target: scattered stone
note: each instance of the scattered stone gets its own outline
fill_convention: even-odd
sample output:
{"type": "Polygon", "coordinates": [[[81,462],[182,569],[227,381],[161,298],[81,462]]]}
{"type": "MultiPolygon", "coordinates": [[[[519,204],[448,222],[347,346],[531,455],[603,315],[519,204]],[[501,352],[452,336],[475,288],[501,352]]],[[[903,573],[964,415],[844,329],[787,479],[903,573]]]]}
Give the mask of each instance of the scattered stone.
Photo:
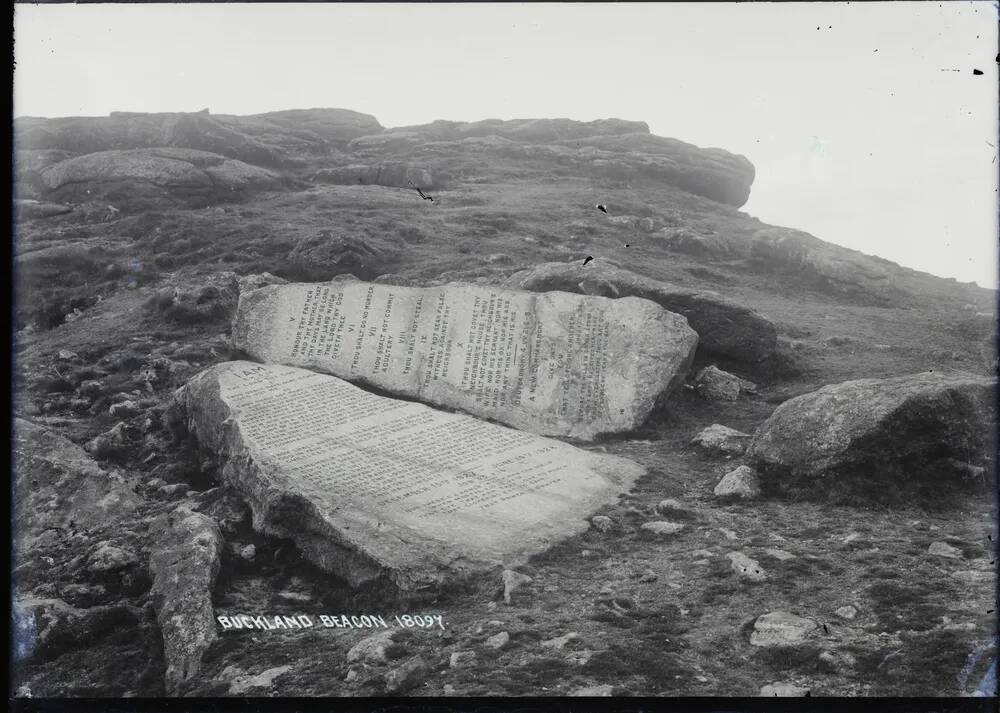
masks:
{"type": "Polygon", "coordinates": [[[785,646],[800,643],[817,628],[815,622],[786,612],[776,611],[762,615],[755,620],[754,628],[750,638],[751,645],[764,647],[777,646],[785,646]]]}
{"type": "Polygon", "coordinates": [[[284,366],[229,361],[202,372],[176,393],[171,416],[221,459],[223,477],[252,506],[255,529],[295,540],[309,559],[343,577],[354,586],[381,578],[403,590],[434,588],[451,579],[467,577],[503,564],[512,566],[549,547],[554,539],[580,533],[587,527],[586,516],[625,493],[644,470],[633,462],[455,414],[371,394],[334,377],[284,366]],[[482,483],[491,483],[493,489],[484,494],[482,483]],[[538,472],[545,472],[545,480],[538,485],[538,472]]]}
{"type": "Polygon", "coordinates": [[[690,443],[712,454],[721,454],[729,456],[741,455],[744,451],[749,440],[753,436],[719,424],[713,424],[699,433],[690,443]]]}
{"type": "Polygon", "coordinates": [[[150,569],[153,579],[151,592],[163,639],[166,664],[165,684],[168,695],[176,695],[182,683],[194,677],[199,671],[203,653],[217,637],[212,598],[212,590],[218,573],[223,542],[217,527],[209,517],[179,506],[170,513],[160,516],[151,527],[152,548],[150,556],[150,569]]]}
{"type": "Polygon", "coordinates": [[[276,594],[277,598],[289,603],[300,604],[309,603],[313,601],[313,597],[308,594],[299,592],[289,591],[281,591],[276,594]]]}
{"type": "Polygon", "coordinates": [[[766,571],[761,567],[757,561],[740,552],[731,552],[726,555],[730,560],[733,571],[740,577],[755,582],[764,582],[767,578],[766,571]]]}
{"type": "Polygon", "coordinates": [[[126,431],[126,423],[120,422],[108,431],[97,436],[86,444],[85,449],[96,458],[108,458],[122,454],[128,448],[128,437],[126,431]]]}
{"type": "Polygon", "coordinates": [[[741,392],[741,379],[712,365],[701,369],[695,377],[695,388],[699,397],[712,401],[724,401],[733,402],[737,400],[741,392]]]}
{"type": "Polygon", "coordinates": [[[676,523],[665,521],[652,521],[642,525],[641,529],[660,536],[672,535],[677,533],[684,529],[684,525],[680,523],[676,523]]]}
{"type": "Polygon", "coordinates": [[[576,650],[567,652],[565,656],[568,663],[581,666],[586,665],[594,655],[594,651],[588,649],[586,650],[576,650]]]}
{"type": "Polygon", "coordinates": [[[721,499],[735,499],[750,500],[756,498],[760,495],[760,487],[759,480],[755,471],[745,464],[726,474],[715,487],[714,494],[721,499]]]}
{"type": "Polygon", "coordinates": [[[649,583],[654,582],[658,579],[658,575],[651,569],[647,568],[642,573],[639,578],[639,581],[643,583],[649,583]]]}
{"type": "Polygon", "coordinates": [[[694,514],[689,506],[673,498],[660,500],[655,509],[659,514],[667,516],[692,518],[694,514]]]}
{"type": "Polygon", "coordinates": [[[516,571],[507,569],[503,571],[501,577],[503,588],[503,596],[505,604],[511,605],[511,595],[522,586],[530,583],[533,581],[531,577],[516,571]]]}
{"type": "Polygon", "coordinates": [[[378,664],[387,662],[386,652],[393,642],[393,638],[398,632],[394,630],[386,630],[371,635],[362,639],[347,652],[346,659],[348,663],[362,662],[369,664],[378,664]]]}
{"type": "Polygon", "coordinates": [[[797,557],[796,555],[781,549],[775,548],[765,548],[765,553],[772,557],[781,561],[786,561],[797,557]]]}
{"type": "MultiPolygon", "coordinates": [[[[240,676],[230,682],[229,693],[233,695],[240,695],[253,689],[266,688],[270,688],[276,679],[290,671],[292,667],[288,665],[268,669],[254,676],[240,676]]],[[[223,671],[220,677],[227,678],[224,675],[227,671],[223,671]]]]}
{"type": "Polygon", "coordinates": [[[961,550],[944,542],[936,541],[931,544],[927,551],[930,555],[954,559],[963,559],[963,554],[961,550]]]}
{"type": "Polygon", "coordinates": [[[863,487],[871,497],[892,497],[897,489],[887,486],[891,482],[905,485],[925,478],[941,484],[945,470],[940,467],[948,458],[982,450],[990,438],[994,392],[992,380],[972,375],[926,373],[887,379],[865,379],[830,385],[782,403],[757,430],[746,456],[761,474],[781,486],[809,493],[824,487],[863,487]]]}
{"type": "Polygon", "coordinates": [[[730,529],[724,528],[717,528],[728,540],[734,541],[738,540],[738,536],[736,532],[730,529]]]}
{"type": "Polygon", "coordinates": [[[509,634],[505,631],[504,631],[490,637],[486,640],[485,645],[490,648],[499,650],[505,647],[509,642],[509,634]]]}
{"type": "Polygon", "coordinates": [[[852,605],[845,605],[835,610],[834,614],[844,619],[853,620],[856,616],[858,612],[857,608],[852,605]]]}
{"type": "Polygon", "coordinates": [[[419,655],[409,659],[401,665],[386,673],[384,679],[386,694],[396,694],[405,692],[422,685],[430,673],[430,669],[419,655]]]}
{"type": "Polygon", "coordinates": [[[450,659],[450,668],[459,668],[473,664],[476,658],[475,652],[471,651],[456,651],[451,654],[450,659]]]}
{"type": "Polygon", "coordinates": [[[109,415],[115,418],[128,418],[136,415],[141,412],[135,401],[130,400],[126,400],[119,403],[113,404],[109,409],[109,415]]]}
{"type": "Polygon", "coordinates": [[[614,528],[614,521],[609,517],[601,515],[598,515],[591,518],[591,525],[600,532],[608,532],[614,528]]]}
{"type": "Polygon", "coordinates": [[[65,350],[58,350],[57,356],[60,361],[76,361],[80,359],[79,355],[73,351],[65,350]]]}
{"type": "Polygon", "coordinates": [[[580,638],[578,632],[570,632],[562,636],[540,642],[542,646],[550,649],[561,650],[571,641],[576,640],[580,638]]]}
{"type": "Polygon", "coordinates": [[[169,497],[173,497],[182,495],[186,493],[189,487],[187,483],[175,483],[164,485],[158,488],[158,492],[163,495],[169,497]]]}
{"type": "Polygon", "coordinates": [[[304,367],[369,384],[397,395],[464,411],[538,434],[590,439],[598,434],[628,431],[641,425],[659,400],[680,383],[693,356],[698,337],[683,318],[647,300],[628,298],[615,300],[554,292],[545,295],[458,283],[426,288],[388,286],[357,281],[344,283],[272,285],[241,295],[232,330],[234,345],[260,361],[304,367]],[[485,386],[486,372],[469,375],[491,341],[511,355],[490,381],[511,384],[502,391],[485,386]],[[348,321],[363,312],[379,316],[378,338],[365,339],[368,330],[348,321]],[[303,343],[309,313],[329,315],[329,324],[303,343]],[[488,318],[496,309],[505,317],[488,318]]]}
{"type": "Polygon", "coordinates": [[[612,696],[613,686],[609,684],[602,684],[593,686],[576,688],[567,695],[575,697],[608,697],[612,696]]]}
{"type": "Polygon", "coordinates": [[[760,696],[773,697],[802,697],[810,693],[809,689],[797,686],[787,683],[774,683],[763,686],[760,690],[760,696]]]}

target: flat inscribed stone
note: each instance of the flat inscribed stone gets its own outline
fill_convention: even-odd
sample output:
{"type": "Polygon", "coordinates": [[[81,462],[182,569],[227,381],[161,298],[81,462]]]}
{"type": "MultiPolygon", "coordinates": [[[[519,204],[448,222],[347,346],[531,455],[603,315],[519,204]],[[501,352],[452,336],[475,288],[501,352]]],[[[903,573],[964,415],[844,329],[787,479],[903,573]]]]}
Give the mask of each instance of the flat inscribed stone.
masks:
{"type": "Polygon", "coordinates": [[[668,312],[652,301],[633,297],[613,299],[560,292],[538,293],[462,284],[424,288],[353,282],[270,285],[241,295],[233,327],[233,344],[256,360],[302,367],[373,385],[391,393],[457,409],[543,435],[589,439],[598,434],[626,431],[642,425],[659,398],[684,376],[698,340],[684,317],[668,312]]]}
{"type": "Polygon", "coordinates": [[[594,511],[618,498],[645,470],[629,460],[579,449],[566,443],[485,422],[462,414],[440,412],[423,405],[374,395],[335,377],[292,367],[238,361],[222,363],[200,373],[175,393],[174,410],[203,445],[222,456],[224,479],[249,499],[256,529],[294,540],[311,560],[357,585],[385,578],[404,591],[433,588],[452,578],[502,566],[513,566],[561,539],[585,530],[594,511]]]}

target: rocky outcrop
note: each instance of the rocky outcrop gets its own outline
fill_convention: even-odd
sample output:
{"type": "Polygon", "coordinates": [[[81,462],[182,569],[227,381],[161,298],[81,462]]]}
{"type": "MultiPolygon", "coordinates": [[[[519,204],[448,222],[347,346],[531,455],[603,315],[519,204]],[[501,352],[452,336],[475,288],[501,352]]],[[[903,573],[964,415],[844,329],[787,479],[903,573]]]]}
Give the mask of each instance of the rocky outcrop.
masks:
{"type": "Polygon", "coordinates": [[[887,379],[862,379],[828,386],[782,403],[758,429],[747,452],[748,461],[755,465],[765,484],[805,494],[857,490],[877,499],[890,495],[896,488],[925,481],[942,491],[962,479],[949,460],[986,459],[994,418],[994,385],[991,380],[973,375],[924,373],[887,379]]]}
{"type": "Polygon", "coordinates": [[[428,168],[419,165],[403,163],[380,163],[372,165],[357,164],[319,170],[312,178],[313,182],[346,185],[378,185],[392,187],[410,188],[412,184],[423,189],[437,187],[434,177],[428,168]]]}
{"type": "Polygon", "coordinates": [[[386,130],[385,136],[401,133],[419,136],[425,141],[459,141],[467,138],[494,136],[520,142],[552,142],[569,139],[648,132],[648,125],[644,122],[609,119],[583,122],[566,119],[522,119],[510,120],[489,119],[473,122],[460,122],[440,120],[428,124],[399,127],[386,130]]]}
{"type": "Polygon", "coordinates": [[[29,220],[49,218],[71,212],[73,210],[72,206],[58,203],[45,202],[29,199],[14,199],[13,203],[15,218],[18,222],[29,220]]]}
{"type": "Polygon", "coordinates": [[[282,178],[270,171],[216,154],[195,150],[158,148],[93,153],[59,162],[41,171],[39,179],[46,197],[67,202],[82,202],[101,199],[115,204],[118,209],[131,211],[173,204],[200,206],[241,199],[254,192],[279,187],[282,178]]]}
{"type": "Polygon", "coordinates": [[[621,268],[606,260],[596,259],[584,265],[578,261],[566,263],[545,263],[514,274],[505,281],[504,287],[542,292],[563,291],[617,298],[631,296],[652,300],[668,311],[683,315],[699,337],[699,349],[702,353],[718,355],[750,363],[757,363],[774,354],[777,343],[777,330],[771,322],[750,308],[726,299],[717,293],[687,289],[660,282],[621,268]]]}
{"type": "Polygon", "coordinates": [[[58,538],[73,529],[82,531],[120,521],[134,512],[142,501],[119,473],[102,469],[82,448],[54,432],[21,419],[15,419],[13,452],[15,465],[14,506],[15,553],[27,552],[42,536],[58,538]]]}
{"type": "Polygon", "coordinates": [[[372,116],[344,109],[305,109],[273,112],[248,116],[212,115],[207,111],[191,113],[148,113],[114,112],[109,117],[74,117],[51,119],[27,117],[15,121],[15,144],[19,150],[57,150],[79,155],[103,151],[163,147],[195,149],[212,152],[252,164],[273,167],[289,165],[290,157],[301,154],[324,155],[341,148],[356,137],[377,132],[382,128],[372,116]]]}
{"type": "Polygon", "coordinates": [[[153,577],[152,596],[162,634],[167,667],[164,678],[167,694],[172,695],[179,693],[183,684],[198,673],[203,653],[216,638],[216,624],[212,602],[212,591],[219,568],[223,542],[217,526],[211,518],[183,507],[179,507],[172,512],[159,518],[151,528],[152,548],[150,556],[150,571],[153,577]]]}

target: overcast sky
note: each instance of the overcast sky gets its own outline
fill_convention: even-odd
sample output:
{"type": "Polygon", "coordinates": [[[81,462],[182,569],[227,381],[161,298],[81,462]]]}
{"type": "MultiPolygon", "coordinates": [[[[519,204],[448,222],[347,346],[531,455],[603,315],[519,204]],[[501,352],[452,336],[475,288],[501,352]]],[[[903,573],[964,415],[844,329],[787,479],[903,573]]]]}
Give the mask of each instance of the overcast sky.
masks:
{"type": "Polygon", "coordinates": [[[896,3],[404,5],[17,5],[15,13],[15,116],[107,115],[111,111],[199,111],[240,114],[292,108],[341,107],[373,114],[385,127],[452,119],[567,117],[583,121],[611,117],[646,121],[653,133],[747,155],[758,171],[746,211],[766,222],[805,230],[820,238],[939,275],[996,286],[997,9],[991,2],[896,3]]]}

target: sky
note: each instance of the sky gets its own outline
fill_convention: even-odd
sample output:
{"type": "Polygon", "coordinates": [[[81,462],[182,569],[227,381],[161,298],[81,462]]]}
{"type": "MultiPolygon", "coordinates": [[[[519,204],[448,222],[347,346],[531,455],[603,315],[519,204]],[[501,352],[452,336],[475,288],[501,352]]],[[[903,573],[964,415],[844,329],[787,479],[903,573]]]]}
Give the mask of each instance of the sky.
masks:
{"type": "Polygon", "coordinates": [[[395,4],[16,5],[14,116],[102,116],[114,111],[200,111],[245,114],[292,108],[340,107],[372,114],[387,128],[431,121],[562,117],[586,121],[609,117],[646,121],[652,133],[745,155],[756,166],[756,180],[744,211],[768,223],[806,230],[819,238],[937,275],[997,286],[997,6],[991,2],[891,3],[395,4]]]}

